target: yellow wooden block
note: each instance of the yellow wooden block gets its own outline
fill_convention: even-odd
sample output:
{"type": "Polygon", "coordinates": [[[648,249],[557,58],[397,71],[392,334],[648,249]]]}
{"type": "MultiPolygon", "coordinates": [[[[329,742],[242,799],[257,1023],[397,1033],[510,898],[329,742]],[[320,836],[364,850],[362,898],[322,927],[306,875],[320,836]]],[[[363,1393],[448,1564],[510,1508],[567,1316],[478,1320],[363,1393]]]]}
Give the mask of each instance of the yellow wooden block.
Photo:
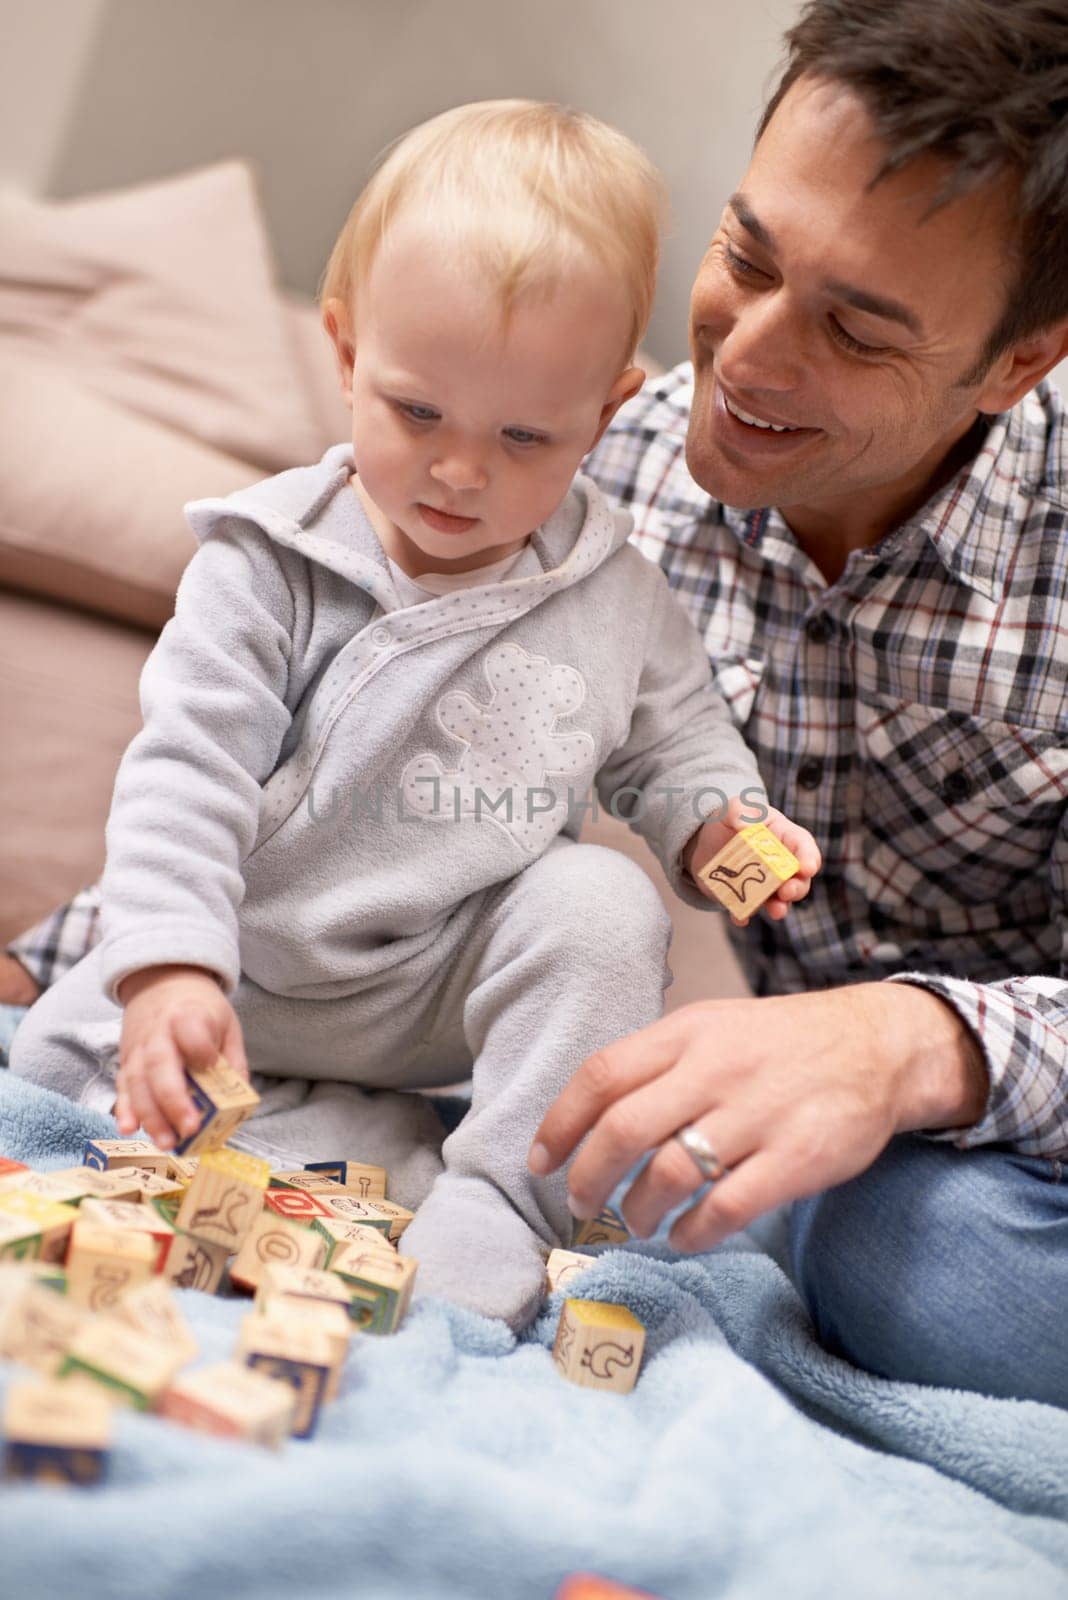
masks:
{"type": "Polygon", "coordinates": [[[29,1365],[48,1377],[56,1372],[71,1342],[81,1330],[87,1319],[87,1313],[65,1295],[44,1286],[30,1274],[26,1274],[20,1292],[6,1301],[0,1299],[0,1356],[29,1365]]]}
{"type": "Polygon", "coordinates": [[[179,1231],[176,1234],[162,1272],[163,1280],[177,1288],[192,1288],[204,1293],[213,1294],[218,1290],[224,1274],[229,1254],[228,1247],[179,1231]]]}
{"type": "Polygon", "coordinates": [[[736,916],[749,917],[786,881],[798,872],[800,863],[764,824],[755,824],[738,831],[722,850],[698,872],[698,881],[706,886],[719,902],[736,916]]]}
{"type": "Polygon", "coordinates": [[[576,1276],[594,1264],[595,1258],[580,1252],[556,1248],[550,1252],[546,1267],[548,1287],[551,1292],[561,1289],[572,1282],[576,1276]]]}
{"type": "Polygon", "coordinates": [[[156,1276],[149,1281],[134,1287],[120,1296],[113,1313],[117,1319],[160,1343],[171,1346],[184,1363],[193,1360],[199,1352],[199,1346],[179,1308],[172,1290],[163,1278],[156,1276]]]}
{"type": "Polygon", "coordinates": [[[216,1363],[178,1375],[158,1402],[157,1409],[160,1415],[187,1427],[220,1436],[239,1438],[276,1449],[292,1431],[297,1407],[297,1396],[291,1384],[272,1379],[235,1360],[216,1363]]]}
{"type": "Polygon", "coordinates": [[[577,1299],[564,1301],[552,1354],[553,1360],[563,1375],[576,1384],[623,1393],[632,1389],[638,1376],[645,1340],[645,1331],[639,1320],[624,1306],[577,1299]]]}
{"type": "Polygon", "coordinates": [[[81,1385],[48,1379],[15,1380],[8,1387],[3,1416],[3,1430],[6,1441],[5,1460],[7,1475],[39,1482],[89,1484],[100,1479],[111,1434],[111,1407],[106,1398],[81,1385]]]}
{"type": "Polygon", "coordinates": [[[197,1171],[185,1194],[176,1219],[177,1228],[209,1241],[226,1245],[231,1252],[238,1251],[247,1237],[262,1209],[263,1196],[269,1181],[270,1171],[269,1162],[245,1153],[227,1148],[207,1150],[202,1154],[197,1171]]]}
{"type": "Polygon", "coordinates": [[[168,1169],[169,1155],[144,1138],[130,1138],[109,1140],[87,1140],[84,1149],[84,1164],[99,1170],[111,1171],[130,1166],[149,1167],[166,1175],[168,1169]]]}
{"type": "Polygon", "coordinates": [[[188,1156],[221,1147],[260,1102],[260,1097],[243,1076],[231,1067],[224,1057],[220,1056],[210,1068],[186,1069],[186,1087],[201,1118],[197,1131],[175,1144],[175,1155],[188,1156]]]}
{"type": "Polygon", "coordinates": [[[187,1360],[181,1350],[170,1344],[165,1344],[110,1315],[92,1318],[70,1345],[59,1369],[59,1377],[75,1374],[92,1379],[121,1401],[142,1410],[150,1409],[187,1360]]]}
{"type": "Polygon", "coordinates": [[[231,1281],[247,1289],[258,1289],[265,1268],[273,1264],[282,1264],[315,1268],[323,1267],[327,1252],[327,1242],[321,1235],[302,1223],[264,1210],[256,1219],[230,1268],[231,1281]]]}
{"type": "Polygon", "coordinates": [[[73,1303],[95,1312],[109,1310],[115,1306],[122,1291],[152,1277],[158,1255],[158,1243],[145,1232],[104,1226],[87,1218],[79,1218],[72,1231],[67,1264],[67,1294],[73,1303]]]}
{"type": "Polygon", "coordinates": [[[67,1250],[71,1229],[79,1214],[77,1207],[32,1194],[24,1194],[18,1190],[0,1193],[0,1215],[9,1216],[33,1226],[40,1235],[39,1259],[46,1261],[62,1261],[67,1250]]]}

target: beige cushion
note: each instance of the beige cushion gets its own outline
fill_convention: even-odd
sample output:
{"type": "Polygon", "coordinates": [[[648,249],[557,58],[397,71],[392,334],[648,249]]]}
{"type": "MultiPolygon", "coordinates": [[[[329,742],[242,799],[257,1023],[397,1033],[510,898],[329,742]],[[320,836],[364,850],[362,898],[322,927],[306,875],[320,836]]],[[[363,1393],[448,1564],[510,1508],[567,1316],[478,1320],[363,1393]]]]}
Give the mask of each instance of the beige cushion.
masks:
{"type": "MultiPolygon", "coordinates": [[[[0,359],[14,348],[34,351],[94,393],[268,471],[316,459],[317,434],[283,304],[275,286],[270,248],[249,167],[229,161],[167,179],[63,202],[43,201],[12,193],[0,195],[0,359]]],[[[63,431],[56,416],[57,448],[63,431]]]]}

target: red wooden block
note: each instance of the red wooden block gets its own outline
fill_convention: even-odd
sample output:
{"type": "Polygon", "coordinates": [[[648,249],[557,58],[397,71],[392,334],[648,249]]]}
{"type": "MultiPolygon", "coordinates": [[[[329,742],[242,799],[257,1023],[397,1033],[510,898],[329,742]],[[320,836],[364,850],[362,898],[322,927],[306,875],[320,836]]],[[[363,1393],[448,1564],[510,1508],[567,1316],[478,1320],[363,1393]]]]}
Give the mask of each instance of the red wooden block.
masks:
{"type": "Polygon", "coordinates": [[[590,1573],[577,1573],[568,1577],[556,1592],[552,1600],[658,1600],[651,1592],[621,1585],[612,1580],[590,1573]]]}
{"type": "Polygon", "coordinates": [[[282,1188],[267,1190],[264,1197],[264,1206],[279,1215],[296,1220],[305,1220],[310,1221],[316,1217],[330,1215],[328,1209],[311,1194],[303,1190],[282,1188]]]}

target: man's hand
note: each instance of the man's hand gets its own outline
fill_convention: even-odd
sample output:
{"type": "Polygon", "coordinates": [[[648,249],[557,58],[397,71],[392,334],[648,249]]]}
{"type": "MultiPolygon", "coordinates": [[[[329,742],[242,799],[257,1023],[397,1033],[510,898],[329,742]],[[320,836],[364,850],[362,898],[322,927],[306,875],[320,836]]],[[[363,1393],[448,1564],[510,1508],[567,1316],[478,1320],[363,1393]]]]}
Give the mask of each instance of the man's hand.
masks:
{"type": "Polygon", "coordinates": [[[918,987],[880,983],[785,997],[697,1002],[607,1047],[585,1060],[549,1110],[536,1133],[528,1164],[539,1175],[559,1167],[588,1133],[568,1178],[573,1212],[592,1218],[645,1152],[657,1151],[625,1195],[623,1218],[636,1237],[650,1237],[664,1216],[704,1185],[692,1158],[671,1136],[686,1124],[696,1124],[728,1171],[702,1200],[674,1223],[669,1237],[673,1249],[703,1252],[777,1206],[846,1181],[871,1166],[896,1132],[968,1125],[983,1116],[987,1092],[986,1069],[977,1043],[946,1002],[918,987]]]}
{"type": "Polygon", "coordinates": [[[186,1086],[185,1066],[211,1066],[221,1053],[235,1070],[247,1076],[248,1070],[240,1025],[235,1012],[212,975],[204,969],[187,966],[163,966],[143,969],[124,978],[117,992],[124,1009],[115,1113],[121,1135],[130,1135],[141,1125],[160,1148],[171,1148],[179,1137],[195,1132],[200,1120],[186,1086]]]}
{"type": "MultiPolygon", "coordinates": [[[[776,809],[769,807],[763,821],[768,828],[799,861],[799,871],[779,887],[760,909],[771,920],[780,921],[787,916],[791,905],[807,897],[811,881],[822,865],[821,851],[811,833],[776,809]]],[[[715,897],[705,885],[697,881],[697,873],[723,849],[737,831],[754,820],[745,810],[743,802],[737,797],[731,801],[725,820],[708,820],[692,835],[682,854],[682,864],[693,880],[697,890],[718,905],[715,897]]],[[[731,920],[738,926],[745,926],[749,919],[732,915],[731,920]]]]}

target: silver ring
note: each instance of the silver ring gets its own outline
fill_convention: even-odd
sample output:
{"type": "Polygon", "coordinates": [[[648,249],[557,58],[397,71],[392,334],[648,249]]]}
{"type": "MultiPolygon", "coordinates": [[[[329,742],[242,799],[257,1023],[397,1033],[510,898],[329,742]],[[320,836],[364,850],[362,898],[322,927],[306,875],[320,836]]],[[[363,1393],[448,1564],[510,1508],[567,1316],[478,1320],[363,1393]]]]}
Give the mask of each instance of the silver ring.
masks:
{"type": "Polygon", "coordinates": [[[688,1153],[705,1181],[713,1182],[723,1177],[730,1169],[721,1162],[706,1137],[692,1125],[685,1125],[672,1136],[688,1153]]]}

